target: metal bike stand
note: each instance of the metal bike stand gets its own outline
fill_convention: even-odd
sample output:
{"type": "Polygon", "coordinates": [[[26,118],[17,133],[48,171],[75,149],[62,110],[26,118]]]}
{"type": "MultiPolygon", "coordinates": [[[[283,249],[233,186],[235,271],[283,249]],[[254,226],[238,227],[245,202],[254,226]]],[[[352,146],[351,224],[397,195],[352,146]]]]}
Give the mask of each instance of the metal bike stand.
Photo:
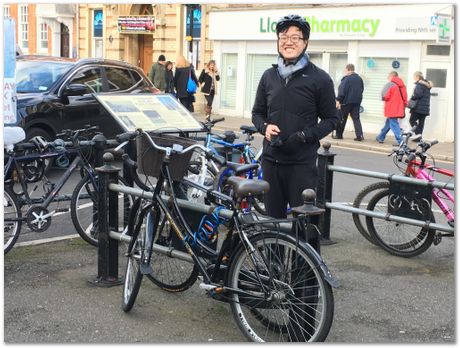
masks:
{"type": "Polygon", "coordinates": [[[328,170],[328,166],[334,164],[334,158],[336,154],[329,151],[331,145],[329,142],[325,142],[322,146],[322,151],[318,152],[318,170],[317,193],[317,204],[319,208],[325,209],[324,214],[319,215],[317,225],[321,233],[321,245],[329,245],[337,243],[330,239],[331,209],[326,207],[326,203],[330,203],[332,201],[333,179],[333,171],[328,170]]]}
{"type": "Polygon", "coordinates": [[[118,240],[109,237],[109,231],[113,230],[117,231],[118,227],[118,192],[110,191],[108,187],[110,183],[118,184],[118,175],[120,168],[113,166],[114,156],[110,153],[105,153],[103,156],[104,165],[95,169],[98,173],[98,221],[99,232],[98,237],[98,273],[96,278],[88,281],[93,285],[101,287],[109,287],[123,284],[122,280],[118,276],[118,240]]]}

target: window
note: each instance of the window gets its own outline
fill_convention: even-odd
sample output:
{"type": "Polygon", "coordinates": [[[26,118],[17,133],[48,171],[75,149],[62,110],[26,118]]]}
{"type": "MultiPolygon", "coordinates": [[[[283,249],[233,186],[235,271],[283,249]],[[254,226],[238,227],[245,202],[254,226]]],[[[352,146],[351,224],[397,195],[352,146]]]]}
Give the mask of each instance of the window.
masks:
{"type": "Polygon", "coordinates": [[[110,91],[122,91],[126,90],[130,88],[134,85],[134,82],[129,71],[125,69],[117,68],[106,68],[107,79],[110,91]]]}
{"type": "Polygon", "coordinates": [[[93,25],[92,36],[93,44],[92,49],[93,57],[98,58],[104,58],[103,45],[103,12],[100,8],[100,10],[93,10],[93,25]]]}
{"type": "Polygon", "coordinates": [[[222,71],[220,75],[221,79],[221,107],[228,109],[236,109],[236,93],[237,73],[238,69],[237,62],[237,54],[223,54],[223,58],[222,62],[223,64],[222,71]]]}
{"type": "Polygon", "coordinates": [[[251,112],[254,104],[256,94],[260,79],[264,72],[277,62],[277,55],[261,55],[251,54],[247,56],[246,81],[245,110],[251,112]]]}
{"type": "Polygon", "coordinates": [[[87,93],[98,93],[103,91],[103,87],[101,74],[99,68],[90,68],[92,69],[85,70],[80,72],[72,78],[71,84],[82,84],[87,86],[87,93]]]}
{"type": "Polygon", "coordinates": [[[426,54],[429,55],[446,56],[450,56],[450,46],[444,45],[427,45],[426,54]]]}
{"type": "Polygon", "coordinates": [[[6,18],[10,18],[10,5],[4,5],[3,8],[3,17],[6,18]]]}
{"type": "Polygon", "coordinates": [[[344,72],[345,68],[348,63],[348,55],[345,53],[330,53],[329,70],[329,74],[334,82],[334,87],[337,94],[338,87],[344,74],[344,72]]]}
{"type": "Polygon", "coordinates": [[[317,67],[322,68],[322,53],[308,53],[309,57],[311,62],[317,66],[317,67]]]}
{"type": "Polygon", "coordinates": [[[441,88],[446,88],[447,73],[447,69],[427,69],[426,72],[426,78],[427,80],[432,82],[434,87],[441,88]]]}
{"type": "Polygon", "coordinates": [[[39,38],[38,48],[47,51],[48,47],[48,27],[46,23],[42,21],[39,25],[39,33],[38,40],[39,38]]]}
{"type": "Polygon", "coordinates": [[[21,48],[27,49],[28,47],[28,5],[20,5],[19,25],[19,29],[20,35],[19,41],[21,48]]]}

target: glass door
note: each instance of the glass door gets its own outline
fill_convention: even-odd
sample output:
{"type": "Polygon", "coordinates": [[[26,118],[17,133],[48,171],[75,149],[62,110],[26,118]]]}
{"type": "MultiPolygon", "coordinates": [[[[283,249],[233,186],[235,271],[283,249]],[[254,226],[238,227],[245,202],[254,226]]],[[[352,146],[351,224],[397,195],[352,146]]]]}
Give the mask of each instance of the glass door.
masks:
{"type": "Polygon", "coordinates": [[[222,70],[220,74],[221,80],[220,97],[221,95],[220,103],[220,107],[224,109],[236,109],[236,96],[237,74],[238,69],[237,62],[237,54],[229,54],[227,53],[222,55],[222,70]]]}

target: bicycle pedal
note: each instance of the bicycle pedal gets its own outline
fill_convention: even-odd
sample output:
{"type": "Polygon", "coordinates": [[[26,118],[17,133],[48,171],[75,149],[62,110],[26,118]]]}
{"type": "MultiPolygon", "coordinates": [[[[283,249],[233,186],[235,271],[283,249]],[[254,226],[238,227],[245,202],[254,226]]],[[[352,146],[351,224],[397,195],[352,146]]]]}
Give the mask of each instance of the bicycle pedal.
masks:
{"type": "Polygon", "coordinates": [[[208,284],[202,283],[199,284],[200,289],[202,289],[208,291],[214,290],[218,287],[215,285],[208,284]]]}
{"type": "Polygon", "coordinates": [[[442,235],[440,233],[436,233],[433,239],[433,245],[437,246],[439,243],[440,245],[440,243],[442,239],[442,235]]]}

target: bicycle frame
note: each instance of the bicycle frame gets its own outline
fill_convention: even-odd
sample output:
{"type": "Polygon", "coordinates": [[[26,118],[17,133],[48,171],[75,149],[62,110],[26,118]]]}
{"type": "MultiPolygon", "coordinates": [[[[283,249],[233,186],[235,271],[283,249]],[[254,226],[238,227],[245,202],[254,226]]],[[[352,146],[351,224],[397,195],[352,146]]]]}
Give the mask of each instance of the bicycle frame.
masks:
{"type": "MultiPolygon", "coordinates": [[[[426,166],[422,163],[414,160],[411,160],[408,164],[405,174],[422,180],[431,182],[435,179],[428,173],[426,169],[433,170],[436,172],[452,177],[453,177],[453,173],[447,170],[435,167],[430,165],[426,166]]],[[[443,189],[438,189],[434,188],[432,191],[432,198],[441,210],[448,220],[448,222],[452,223],[455,221],[455,217],[454,213],[447,203],[442,199],[441,195],[443,195],[453,204],[455,204],[455,200],[453,195],[447,190],[443,189]]]]}

